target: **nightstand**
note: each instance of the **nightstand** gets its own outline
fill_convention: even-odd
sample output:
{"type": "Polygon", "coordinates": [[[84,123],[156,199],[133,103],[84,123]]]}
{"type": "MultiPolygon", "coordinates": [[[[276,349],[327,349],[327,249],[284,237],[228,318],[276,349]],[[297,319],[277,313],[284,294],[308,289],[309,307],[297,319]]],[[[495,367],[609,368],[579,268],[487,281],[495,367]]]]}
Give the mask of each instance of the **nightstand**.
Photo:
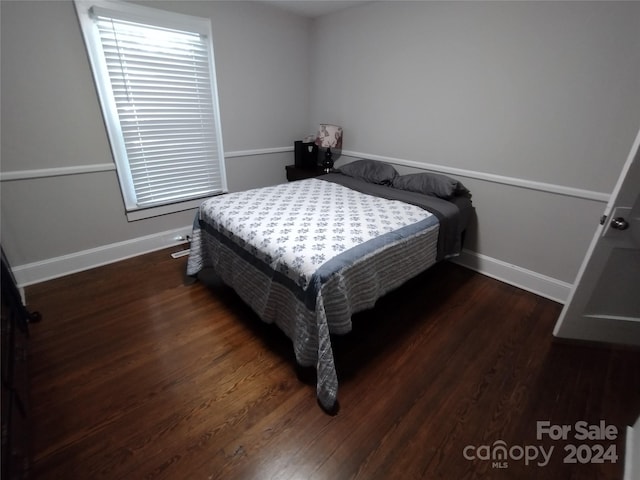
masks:
{"type": "Polygon", "coordinates": [[[323,167],[319,166],[312,168],[301,168],[294,165],[286,165],[286,176],[288,181],[292,181],[310,178],[316,177],[325,174],[323,167]]]}

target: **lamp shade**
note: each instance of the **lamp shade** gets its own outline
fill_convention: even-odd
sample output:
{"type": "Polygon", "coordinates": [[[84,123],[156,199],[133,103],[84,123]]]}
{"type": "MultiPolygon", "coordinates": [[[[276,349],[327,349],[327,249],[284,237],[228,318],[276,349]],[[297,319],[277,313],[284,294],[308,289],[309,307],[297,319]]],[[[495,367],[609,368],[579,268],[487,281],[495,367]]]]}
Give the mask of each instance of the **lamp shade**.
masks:
{"type": "Polygon", "coordinates": [[[315,144],[320,147],[342,149],[342,144],[343,130],[341,126],[329,124],[320,124],[315,144]]]}

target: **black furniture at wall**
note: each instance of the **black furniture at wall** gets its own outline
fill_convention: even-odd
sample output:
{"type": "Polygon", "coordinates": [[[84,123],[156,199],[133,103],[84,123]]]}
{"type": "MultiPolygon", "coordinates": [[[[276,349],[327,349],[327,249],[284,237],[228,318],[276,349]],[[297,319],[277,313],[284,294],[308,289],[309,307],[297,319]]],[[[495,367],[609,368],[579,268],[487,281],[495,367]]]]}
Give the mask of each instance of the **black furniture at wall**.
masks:
{"type": "Polygon", "coordinates": [[[2,389],[1,404],[2,440],[2,462],[1,479],[22,479],[29,478],[30,466],[30,420],[28,408],[28,398],[29,388],[27,366],[27,344],[29,333],[29,323],[37,321],[41,318],[38,312],[31,313],[26,309],[7,258],[2,249],[1,276],[1,377],[2,389]]]}

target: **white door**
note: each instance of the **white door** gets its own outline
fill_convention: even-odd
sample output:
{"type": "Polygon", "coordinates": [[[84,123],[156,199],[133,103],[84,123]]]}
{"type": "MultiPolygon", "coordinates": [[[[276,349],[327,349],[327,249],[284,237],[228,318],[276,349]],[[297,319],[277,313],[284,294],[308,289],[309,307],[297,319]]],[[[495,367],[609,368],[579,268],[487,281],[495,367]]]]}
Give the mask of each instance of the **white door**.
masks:
{"type": "Polygon", "coordinates": [[[555,326],[554,335],[563,338],[640,345],[640,150],[640,130],[606,208],[604,220],[597,230],[567,301],[555,326]]]}

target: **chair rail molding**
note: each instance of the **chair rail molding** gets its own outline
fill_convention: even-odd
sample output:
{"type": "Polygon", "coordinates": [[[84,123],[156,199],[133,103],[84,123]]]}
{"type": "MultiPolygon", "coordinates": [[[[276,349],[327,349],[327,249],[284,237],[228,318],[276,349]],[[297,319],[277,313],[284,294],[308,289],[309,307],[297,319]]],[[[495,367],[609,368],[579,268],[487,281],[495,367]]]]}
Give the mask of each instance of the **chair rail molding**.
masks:
{"type": "MultiPolygon", "coordinates": [[[[114,163],[104,163],[100,164],[84,165],[38,169],[31,169],[0,172],[0,181],[4,182],[11,181],[27,180],[50,177],[85,174],[110,171],[115,171],[116,167],[114,163]]],[[[293,147],[276,147],[274,148],[266,148],[247,150],[242,150],[225,152],[225,158],[231,158],[273,154],[278,153],[293,152],[293,147]]]]}
{"type": "MultiPolygon", "coordinates": [[[[533,190],[607,203],[610,197],[610,193],[600,192],[514,177],[505,176],[459,168],[367,153],[344,150],[342,154],[349,157],[376,160],[403,166],[491,182],[533,190]]],[[[0,172],[0,182],[12,181],[69,175],[84,174],[116,170],[115,164],[111,163],[100,164],[50,168],[0,172]]],[[[233,158],[291,152],[294,147],[278,147],[243,150],[225,152],[225,158],[233,158]]]]}
{"type": "Polygon", "coordinates": [[[33,169],[14,171],[0,172],[0,181],[4,182],[9,181],[28,180],[42,178],[63,176],[112,171],[116,170],[115,164],[111,163],[98,164],[62,167],[57,167],[42,169],[33,169]]]}
{"type": "Polygon", "coordinates": [[[430,171],[475,179],[533,190],[607,203],[610,197],[609,193],[600,192],[561,185],[535,181],[521,178],[504,176],[500,175],[446,166],[372,154],[345,150],[341,153],[346,156],[366,159],[377,160],[393,164],[400,165],[430,171]]]}

